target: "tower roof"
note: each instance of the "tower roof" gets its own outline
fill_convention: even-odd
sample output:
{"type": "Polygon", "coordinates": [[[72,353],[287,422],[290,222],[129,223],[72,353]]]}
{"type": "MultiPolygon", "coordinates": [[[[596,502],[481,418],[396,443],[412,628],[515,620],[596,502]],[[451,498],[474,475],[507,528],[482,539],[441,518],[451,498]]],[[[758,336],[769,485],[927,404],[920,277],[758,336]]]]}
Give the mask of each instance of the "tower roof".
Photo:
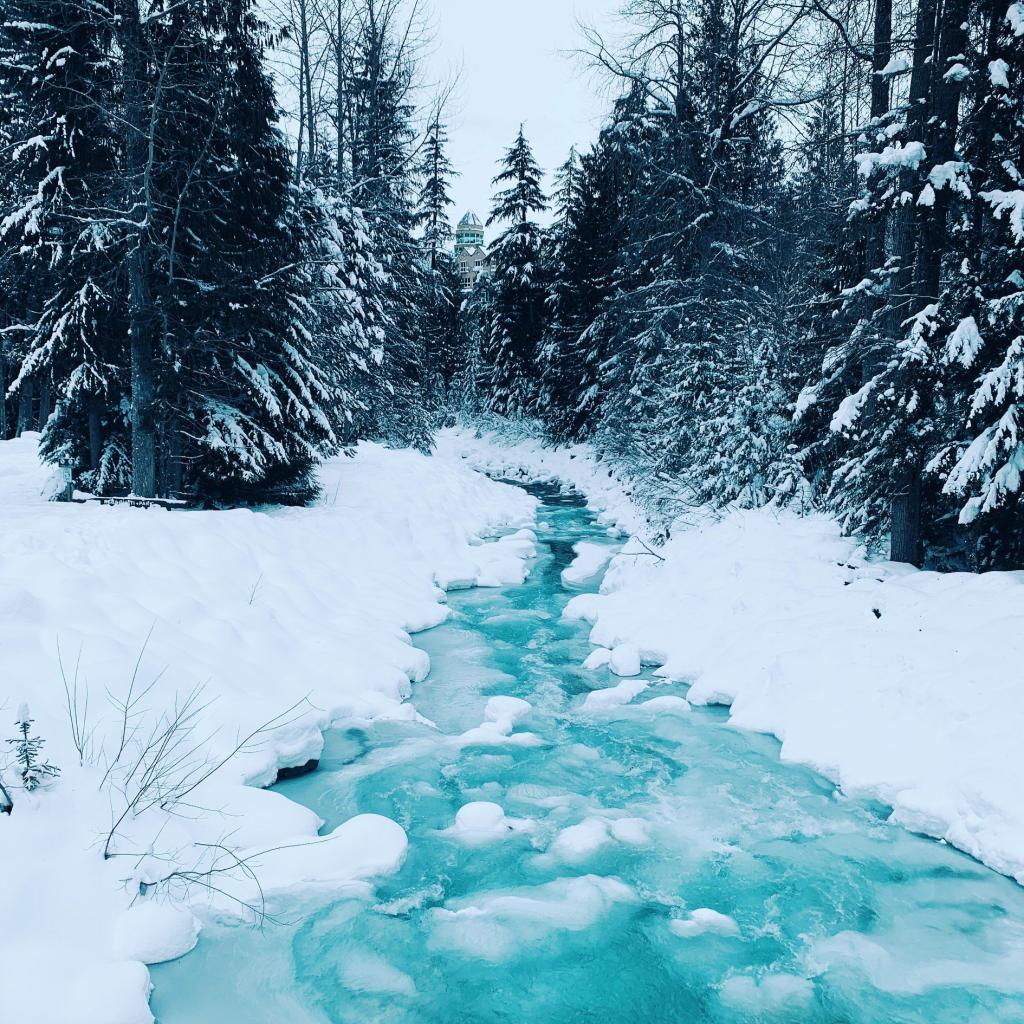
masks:
{"type": "Polygon", "coordinates": [[[482,223],[476,214],[472,211],[467,211],[459,222],[459,227],[483,227],[482,223]]]}

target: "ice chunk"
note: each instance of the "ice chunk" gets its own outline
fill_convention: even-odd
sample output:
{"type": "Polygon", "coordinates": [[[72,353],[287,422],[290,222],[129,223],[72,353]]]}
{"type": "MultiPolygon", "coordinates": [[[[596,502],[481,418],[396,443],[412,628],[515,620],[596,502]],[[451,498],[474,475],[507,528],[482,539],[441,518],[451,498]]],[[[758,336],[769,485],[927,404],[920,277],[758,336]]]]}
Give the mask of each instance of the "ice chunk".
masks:
{"type": "Polygon", "coordinates": [[[592,651],[584,661],[582,667],[587,670],[596,670],[605,667],[609,664],[612,652],[609,649],[601,647],[592,651]]]}
{"type": "Polygon", "coordinates": [[[710,933],[727,936],[735,936],[740,934],[739,927],[733,918],[708,908],[700,908],[691,912],[687,918],[672,920],[669,927],[676,935],[686,938],[694,937],[701,934],[710,933]]]}
{"type": "Polygon", "coordinates": [[[814,992],[813,984],[805,978],[785,973],[773,973],[757,978],[747,975],[738,975],[727,979],[720,985],[720,998],[728,1007],[756,1014],[773,1013],[785,1010],[792,1010],[806,1005],[812,1000],[814,992]]]}
{"type": "Polygon", "coordinates": [[[535,734],[529,733],[512,734],[514,726],[533,709],[526,700],[509,696],[497,696],[489,699],[485,707],[484,721],[481,725],[463,733],[456,739],[460,745],[491,745],[506,744],[524,746],[535,746],[543,742],[535,734]]]}
{"type": "Polygon", "coordinates": [[[533,709],[530,703],[522,699],[509,696],[496,696],[489,699],[485,707],[485,721],[493,723],[501,730],[509,733],[515,725],[533,709]]]}
{"type": "Polygon", "coordinates": [[[582,863],[606,846],[615,842],[635,846],[643,845],[649,841],[647,823],[642,819],[633,817],[616,819],[599,816],[592,816],[562,830],[549,847],[546,856],[571,864],[582,863]]]}
{"type": "Polygon", "coordinates": [[[586,875],[575,878],[561,878],[538,886],[483,894],[455,901],[428,913],[432,929],[431,944],[438,948],[456,950],[464,955],[494,962],[502,961],[545,940],[554,931],[580,932],[594,926],[618,904],[633,904],[637,899],[634,890],[617,878],[586,875]]]}
{"type": "Polygon", "coordinates": [[[610,827],[612,836],[618,841],[627,845],[640,846],[649,842],[648,824],[644,819],[633,817],[617,819],[611,822],[610,827]]]}
{"type": "Polygon", "coordinates": [[[417,992],[415,984],[410,977],[375,954],[362,950],[353,950],[344,952],[340,973],[342,984],[348,989],[355,991],[382,994],[415,996],[417,992]]]}
{"type": "Polygon", "coordinates": [[[594,817],[562,830],[548,849],[550,854],[567,863],[578,863],[587,859],[612,840],[607,820],[594,817]]]}
{"type": "Polygon", "coordinates": [[[692,710],[692,706],[685,698],[673,695],[664,695],[652,698],[637,705],[639,709],[651,712],[674,714],[689,714],[692,710]]]}

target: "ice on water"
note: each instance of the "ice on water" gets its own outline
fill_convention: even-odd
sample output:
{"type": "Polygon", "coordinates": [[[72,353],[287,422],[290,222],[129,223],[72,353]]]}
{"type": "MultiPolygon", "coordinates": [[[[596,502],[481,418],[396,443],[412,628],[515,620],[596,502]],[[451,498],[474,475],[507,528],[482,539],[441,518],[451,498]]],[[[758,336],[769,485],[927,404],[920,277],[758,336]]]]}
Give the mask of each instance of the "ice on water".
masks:
{"type": "MultiPolygon", "coordinates": [[[[415,641],[430,655],[432,672],[412,693],[416,709],[437,728],[411,719],[336,730],[328,735],[319,772],[280,787],[323,819],[326,834],[359,813],[384,815],[405,829],[410,844],[402,869],[369,892],[308,896],[273,906],[276,924],[257,931],[208,923],[190,957],[154,968],[154,1009],[162,1024],[356,1024],[468,1024],[503,1021],[751,1024],[755,1022],[959,1024],[1024,1024],[1024,890],[947,847],[909,834],[886,820],[887,809],[847,798],[819,775],[779,763],[776,741],[731,728],[720,710],[689,707],[685,686],[662,681],[623,650],[618,668],[639,670],[625,679],[612,674],[609,652],[590,659],[586,623],[561,618],[571,593],[561,575],[589,545],[608,541],[583,508],[559,495],[545,507],[536,535],[537,556],[525,585],[452,593],[450,621],[415,641]]],[[[508,543],[525,547],[536,540],[523,534],[508,543]]]]}

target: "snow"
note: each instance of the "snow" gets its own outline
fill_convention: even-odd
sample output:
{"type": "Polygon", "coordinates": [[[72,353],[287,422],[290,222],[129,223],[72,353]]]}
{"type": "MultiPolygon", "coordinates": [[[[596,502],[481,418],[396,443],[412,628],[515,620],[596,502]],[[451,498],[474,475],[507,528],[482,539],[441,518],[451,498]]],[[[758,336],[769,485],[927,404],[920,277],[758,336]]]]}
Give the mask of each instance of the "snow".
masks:
{"type": "MultiPolygon", "coordinates": [[[[582,594],[569,601],[566,616],[590,621],[595,668],[620,644],[631,643],[659,677],[689,684],[688,704],[728,704],[732,725],[774,735],[781,741],[781,759],[813,767],[853,796],[875,799],[891,807],[895,822],[953,845],[1024,884],[1024,805],[1018,781],[1024,774],[1024,692],[1011,668],[1024,661],[1024,572],[936,573],[872,559],[826,515],[800,516],[770,508],[677,521],[656,560],[629,543],[612,561],[597,594],[582,594]]],[[[474,465],[507,475],[559,475],[565,486],[578,488],[605,519],[643,533],[643,515],[630,501],[629,482],[609,474],[586,447],[556,451],[524,437],[509,445],[504,438],[454,431],[444,441],[474,465]]],[[[622,705],[633,698],[620,686],[587,694],[583,707],[658,714],[658,706],[622,705]]],[[[660,713],[686,712],[678,705],[661,707],[660,713]]]]}
{"type": "Polygon", "coordinates": [[[545,858],[575,865],[583,863],[611,844],[618,843],[631,846],[642,846],[648,842],[647,822],[642,819],[629,817],[613,819],[602,816],[591,816],[576,824],[562,829],[546,851],[545,858]]]}
{"type": "Polygon", "coordinates": [[[1005,60],[999,58],[990,62],[988,66],[991,84],[995,87],[1009,89],[1009,77],[1008,79],[1009,66],[1005,60]]]}
{"type": "Polygon", "coordinates": [[[911,63],[907,56],[900,54],[892,57],[888,62],[884,68],[880,70],[877,74],[883,77],[887,77],[902,74],[911,70],[911,63]]]}
{"type": "Polygon", "coordinates": [[[1024,243],[1024,190],[1017,189],[1012,191],[1000,190],[993,190],[980,193],[981,197],[989,203],[997,220],[1001,219],[1004,214],[1009,214],[1008,219],[1016,243],[1024,243]]]}
{"type": "Polygon", "coordinates": [[[983,341],[976,320],[970,316],[961,320],[947,340],[945,346],[945,358],[951,362],[958,362],[965,367],[971,366],[983,345],[983,341]]]}
{"type": "Polygon", "coordinates": [[[590,692],[586,695],[581,709],[586,712],[598,712],[612,709],[627,704],[650,686],[649,682],[642,680],[625,680],[615,686],[590,692]]]}
{"type": "Polygon", "coordinates": [[[855,159],[860,174],[867,179],[879,170],[900,169],[905,168],[916,169],[926,157],[925,147],[919,141],[909,141],[905,145],[898,143],[893,146],[887,146],[880,152],[870,152],[856,155],[855,159]]]}
{"type": "Polygon", "coordinates": [[[590,653],[584,661],[582,667],[587,670],[594,671],[608,666],[611,660],[612,652],[606,648],[600,647],[590,653]]]}
{"type": "Polygon", "coordinates": [[[1024,35],[1024,4],[1020,0],[1016,0],[1010,4],[1006,15],[1006,19],[1016,37],[1024,35]]]}
{"type": "Polygon", "coordinates": [[[502,745],[533,746],[542,742],[536,735],[528,732],[515,734],[512,729],[533,709],[526,700],[509,696],[497,696],[489,699],[485,707],[484,720],[480,725],[461,734],[455,741],[460,746],[481,746],[502,745]]]}
{"type": "MultiPolygon", "coordinates": [[[[304,764],[321,754],[323,728],[334,722],[413,717],[405,699],[430,666],[410,635],[446,619],[444,584],[493,585],[523,580],[533,544],[534,499],[521,490],[489,481],[457,458],[360,445],[354,458],[331,460],[321,471],[323,498],[314,508],[191,512],[50,503],[55,474],[37,461],[37,435],[0,443],[0,727],[0,742],[9,737],[18,704],[29,702],[45,755],[63,774],[31,795],[16,789],[14,814],[0,816],[0,922],[0,1020],[30,1020],[38,1024],[150,1024],[148,963],[182,955],[195,942],[197,916],[239,914],[262,898],[244,872],[228,871],[219,897],[175,874],[238,857],[254,870],[264,894],[368,888],[400,866],[408,846],[399,824],[374,814],[357,816],[321,838],[317,815],[262,787],[273,782],[280,767],[304,764]],[[103,773],[116,755],[121,722],[106,694],[124,699],[137,664],[138,705],[128,745],[134,756],[143,736],[200,685],[194,735],[201,743],[196,779],[263,723],[288,712],[186,797],[189,813],[169,813],[157,806],[127,816],[111,842],[112,859],[103,859],[103,842],[124,803],[103,773]],[[60,663],[73,690],[76,677],[82,713],[88,691],[87,745],[82,764],[71,740],[60,663]]],[[[496,698],[482,727],[493,738],[522,742],[523,733],[505,736],[528,707],[512,698],[496,698]]]]}

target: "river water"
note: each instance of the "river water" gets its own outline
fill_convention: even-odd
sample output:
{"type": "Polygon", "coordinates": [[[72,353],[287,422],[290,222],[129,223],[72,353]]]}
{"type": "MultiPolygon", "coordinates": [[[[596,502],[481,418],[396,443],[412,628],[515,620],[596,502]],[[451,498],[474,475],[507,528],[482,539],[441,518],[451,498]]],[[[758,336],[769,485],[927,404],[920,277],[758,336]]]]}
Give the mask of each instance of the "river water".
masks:
{"type": "Polygon", "coordinates": [[[320,771],[279,786],[287,796],[316,810],[328,831],[356,813],[377,812],[397,820],[409,833],[410,853],[399,873],[366,892],[273,906],[278,921],[259,930],[210,922],[191,956],[153,969],[153,1009],[162,1024],[493,1024],[500,1022],[639,1024],[806,1022],[810,1024],[1011,1024],[1024,1021],[1024,889],[951,849],[886,823],[887,808],[846,798],[819,775],[779,762],[777,742],[731,728],[722,709],[693,709],[658,698],[684,695],[686,687],[655,682],[630,705],[592,713],[581,708],[588,692],[618,680],[579,668],[588,652],[587,627],[559,617],[571,595],[560,580],[576,540],[608,541],[579,501],[544,490],[538,557],[525,586],[452,593],[452,620],[415,639],[431,656],[432,674],[412,694],[417,710],[438,726],[391,722],[329,732],[320,771]],[[452,738],[481,725],[489,697],[522,697],[533,707],[507,737],[452,738]],[[469,803],[499,804],[508,818],[489,825],[482,807],[476,830],[453,830],[457,811],[469,803]]]}

